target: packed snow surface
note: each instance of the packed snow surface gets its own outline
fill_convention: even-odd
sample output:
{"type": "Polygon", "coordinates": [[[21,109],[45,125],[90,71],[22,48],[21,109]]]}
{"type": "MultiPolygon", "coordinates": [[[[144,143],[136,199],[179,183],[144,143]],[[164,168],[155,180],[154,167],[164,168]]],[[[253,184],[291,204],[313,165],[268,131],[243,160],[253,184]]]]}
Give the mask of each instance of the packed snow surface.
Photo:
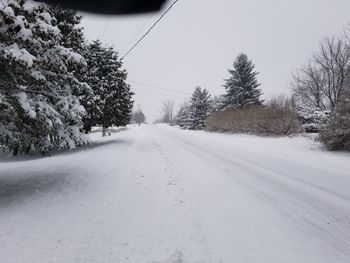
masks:
{"type": "Polygon", "coordinates": [[[350,154],[327,152],[318,144],[307,138],[263,138],[245,135],[231,135],[182,130],[162,125],[146,125],[129,129],[102,139],[99,134],[92,135],[94,146],[67,153],[57,154],[53,157],[18,159],[3,156],[0,161],[0,261],[8,263],[37,263],[41,262],[66,263],[164,262],[175,263],[188,262],[239,263],[244,262],[289,263],[350,263],[350,154]]]}

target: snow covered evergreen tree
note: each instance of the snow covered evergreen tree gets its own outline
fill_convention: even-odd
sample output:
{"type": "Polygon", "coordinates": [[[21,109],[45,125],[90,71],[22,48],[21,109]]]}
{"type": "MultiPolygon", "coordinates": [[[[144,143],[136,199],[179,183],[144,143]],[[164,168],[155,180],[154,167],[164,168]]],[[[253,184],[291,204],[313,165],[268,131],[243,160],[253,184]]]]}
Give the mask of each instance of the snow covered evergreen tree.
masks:
{"type": "MultiPolygon", "coordinates": [[[[63,8],[59,6],[51,6],[51,9],[56,19],[55,22],[61,33],[60,44],[67,48],[68,48],[81,55],[83,59],[82,59],[80,64],[73,64],[69,63],[67,68],[69,72],[75,76],[80,81],[78,82],[71,83],[72,94],[78,98],[80,103],[83,105],[87,112],[91,112],[95,106],[94,101],[94,94],[91,87],[86,83],[86,76],[89,72],[85,58],[90,56],[89,55],[86,41],[83,34],[83,29],[80,25],[82,16],[78,15],[75,10],[67,9],[63,8]]],[[[83,119],[84,123],[87,117],[86,114],[83,119]]]]}
{"type": "Polygon", "coordinates": [[[242,53],[243,54],[238,55],[233,65],[234,69],[232,70],[228,70],[230,74],[230,78],[225,80],[224,86],[226,90],[225,99],[225,108],[237,108],[249,105],[259,105],[263,102],[260,98],[262,94],[261,90],[257,88],[261,85],[258,82],[256,77],[258,73],[254,69],[254,65],[251,60],[248,59],[247,55],[242,53]]]}
{"type": "Polygon", "coordinates": [[[189,125],[190,110],[190,106],[188,102],[186,100],[185,102],[181,104],[177,113],[174,119],[174,124],[177,125],[183,129],[187,129],[189,125]]]}
{"type": "Polygon", "coordinates": [[[80,55],[61,45],[62,35],[59,29],[55,25],[56,21],[50,8],[44,4],[30,1],[10,0],[2,0],[0,6],[0,144],[5,145],[13,154],[33,152],[45,153],[56,148],[74,148],[85,141],[79,130],[82,124],[82,116],[86,113],[76,97],[72,96],[71,85],[79,85],[79,81],[75,77],[68,69],[69,65],[79,65],[83,59],[80,55]]]}
{"type": "Polygon", "coordinates": [[[324,129],[320,131],[320,135],[319,137],[321,142],[325,144],[328,149],[333,150],[350,150],[350,94],[345,94],[345,96],[340,98],[339,106],[337,110],[332,113],[330,118],[327,124],[324,129]]]}
{"type": "Polygon", "coordinates": [[[205,124],[205,120],[211,110],[211,103],[210,96],[207,90],[205,89],[201,89],[201,87],[197,87],[192,95],[190,102],[189,110],[188,123],[188,129],[195,130],[199,130],[204,128],[205,124]]]}
{"type": "Polygon", "coordinates": [[[87,69],[84,75],[84,80],[92,88],[92,95],[86,97],[82,102],[87,112],[87,116],[84,120],[84,127],[86,131],[90,131],[92,126],[100,125],[105,129],[113,125],[116,126],[124,126],[129,123],[133,105],[132,97],[133,93],[130,89],[130,86],[126,83],[127,73],[122,67],[122,62],[119,60],[118,55],[111,47],[104,47],[100,41],[96,40],[87,47],[86,55],[87,69]]]}
{"type": "Polygon", "coordinates": [[[59,6],[52,6],[51,9],[54,15],[55,19],[55,24],[60,31],[62,36],[60,40],[60,44],[66,48],[70,48],[81,55],[86,45],[83,33],[83,29],[80,25],[83,16],[77,15],[77,11],[63,8],[59,6]]]}

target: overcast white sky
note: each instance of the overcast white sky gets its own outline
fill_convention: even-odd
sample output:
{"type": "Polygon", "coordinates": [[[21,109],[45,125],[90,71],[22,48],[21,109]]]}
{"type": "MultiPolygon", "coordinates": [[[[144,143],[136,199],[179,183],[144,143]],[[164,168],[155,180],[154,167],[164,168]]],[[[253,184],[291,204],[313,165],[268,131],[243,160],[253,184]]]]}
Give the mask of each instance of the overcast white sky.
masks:
{"type": "MultiPolygon", "coordinates": [[[[162,88],[176,90],[181,93],[171,92],[131,83],[135,94],[136,105],[140,104],[148,120],[152,121],[159,116],[158,111],[163,101],[170,99],[179,104],[199,85],[207,89],[214,95],[224,94],[223,79],[228,77],[227,69],[232,67],[233,59],[241,52],[245,52],[255,63],[262,90],[266,97],[281,93],[288,93],[288,84],[292,71],[307,62],[308,58],[318,47],[319,42],[323,37],[341,33],[350,21],[350,0],[184,0],[180,0],[157,26],[125,60],[124,65],[129,74],[129,80],[143,83],[162,88]]],[[[161,14],[160,13],[135,16],[116,16],[111,18],[106,29],[108,17],[84,14],[83,24],[87,38],[91,40],[99,37],[105,43],[114,46],[121,55],[138,39],[161,14]],[[136,37],[134,35],[143,28],[136,37]]]]}

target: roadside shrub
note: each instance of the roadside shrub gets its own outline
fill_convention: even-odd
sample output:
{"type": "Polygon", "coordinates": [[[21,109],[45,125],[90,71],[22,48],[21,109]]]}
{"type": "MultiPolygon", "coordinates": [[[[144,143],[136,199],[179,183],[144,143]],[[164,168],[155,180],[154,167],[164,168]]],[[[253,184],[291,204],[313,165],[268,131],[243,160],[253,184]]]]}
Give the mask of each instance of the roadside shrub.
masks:
{"type": "Polygon", "coordinates": [[[334,112],[324,130],[321,131],[319,135],[320,141],[330,150],[350,150],[350,103],[349,99],[344,102],[341,106],[339,110],[334,112]]]}
{"type": "Polygon", "coordinates": [[[319,132],[325,128],[330,118],[331,112],[330,110],[321,110],[303,109],[299,109],[297,110],[298,114],[298,118],[301,124],[303,131],[307,132],[308,133],[315,133],[319,132]]]}
{"type": "Polygon", "coordinates": [[[215,112],[209,115],[206,121],[206,129],[210,131],[215,131],[239,133],[247,133],[251,134],[275,136],[288,135],[300,132],[301,128],[297,116],[292,100],[283,96],[282,96],[271,99],[265,106],[251,106],[234,109],[229,109],[219,112],[215,112]]]}

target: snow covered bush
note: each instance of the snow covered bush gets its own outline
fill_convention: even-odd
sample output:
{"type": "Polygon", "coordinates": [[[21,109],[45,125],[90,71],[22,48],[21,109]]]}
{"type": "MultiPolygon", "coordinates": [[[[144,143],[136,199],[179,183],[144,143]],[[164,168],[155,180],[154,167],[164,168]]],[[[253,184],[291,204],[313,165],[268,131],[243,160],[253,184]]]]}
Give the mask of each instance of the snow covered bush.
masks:
{"type": "Polygon", "coordinates": [[[330,117],[331,111],[327,110],[313,110],[309,108],[307,109],[303,108],[299,108],[297,109],[298,119],[300,120],[302,127],[304,131],[310,133],[319,132],[325,128],[330,117]]]}
{"type": "Polygon", "coordinates": [[[282,97],[278,97],[269,101],[265,106],[248,106],[237,109],[229,109],[219,112],[214,112],[207,117],[206,124],[206,128],[210,131],[216,131],[240,133],[245,133],[261,135],[270,135],[277,136],[294,134],[300,132],[300,125],[298,121],[296,112],[290,99],[282,97]]]}
{"type": "Polygon", "coordinates": [[[333,150],[350,150],[350,97],[345,101],[344,101],[339,110],[334,112],[331,116],[326,126],[320,133],[319,137],[321,142],[325,144],[328,149],[333,150]]]}

